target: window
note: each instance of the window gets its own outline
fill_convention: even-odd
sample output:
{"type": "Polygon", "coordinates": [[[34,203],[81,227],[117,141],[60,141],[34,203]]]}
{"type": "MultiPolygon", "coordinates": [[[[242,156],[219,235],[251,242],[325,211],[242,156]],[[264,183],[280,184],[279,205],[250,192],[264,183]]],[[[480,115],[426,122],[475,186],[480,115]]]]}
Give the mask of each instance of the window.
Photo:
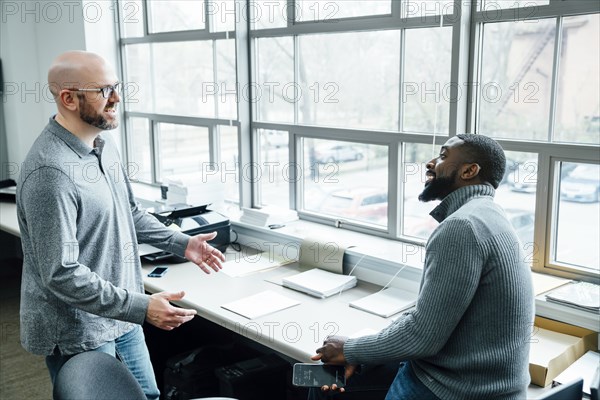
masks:
{"type": "MultiPolygon", "coordinates": [[[[252,126],[260,164],[270,162],[290,167],[274,171],[275,181],[256,183],[255,206],[274,205],[295,208],[303,218],[395,239],[406,237],[398,222],[404,218],[398,198],[404,187],[399,171],[406,162],[400,149],[403,145],[418,144],[431,150],[432,135],[449,135],[452,103],[452,30],[461,18],[450,18],[455,11],[454,2],[443,1],[435,7],[423,6],[413,8],[406,2],[380,0],[365,2],[330,2],[303,0],[287,3],[286,24],[273,21],[254,21],[250,34],[253,61],[251,75],[257,84],[252,126]],[[280,147],[274,147],[281,139],[287,142],[280,147]],[[449,16],[442,22],[440,15],[449,16]]],[[[415,237],[422,242],[426,239],[425,233],[415,237]]],[[[267,6],[262,2],[252,2],[257,6],[267,6]]]]}
{"type": "Polygon", "coordinates": [[[481,80],[479,99],[479,131],[495,138],[521,139],[544,141],[548,139],[554,43],[556,32],[556,18],[539,19],[534,23],[526,24],[520,21],[489,23],[483,25],[482,61],[481,80]]]}
{"type": "Polygon", "coordinates": [[[257,132],[257,142],[259,143],[258,162],[252,166],[253,172],[250,168],[243,175],[245,179],[251,179],[256,182],[259,188],[260,199],[260,203],[264,205],[270,205],[285,208],[289,207],[289,186],[291,181],[295,179],[295,166],[289,163],[289,132],[266,129],[265,130],[259,129],[257,132]]]}
{"type": "Polygon", "coordinates": [[[121,1],[119,6],[122,58],[127,91],[125,99],[128,161],[134,164],[138,181],[157,185],[168,175],[199,170],[215,175],[225,182],[227,199],[244,207],[280,206],[296,209],[301,218],[392,239],[424,244],[437,224],[428,214],[436,204],[417,201],[424,184],[425,165],[448,137],[465,132],[492,136],[506,149],[506,173],[495,195],[516,231],[522,247],[534,270],[598,281],[598,226],[585,222],[599,219],[598,167],[600,159],[600,3],[574,0],[478,1],[473,2],[392,0],[352,1],[290,0],[249,0],[121,1]]]}
{"type": "Polygon", "coordinates": [[[320,214],[343,223],[360,222],[380,227],[387,227],[388,211],[388,160],[387,147],[350,142],[303,138],[302,143],[303,163],[302,167],[303,187],[300,210],[320,214]]]}
{"type": "Polygon", "coordinates": [[[598,244],[600,237],[600,224],[589,222],[600,220],[600,164],[564,162],[557,162],[555,166],[558,173],[558,198],[556,204],[556,214],[555,227],[552,232],[552,243],[551,261],[569,268],[594,273],[600,272],[600,266],[598,254],[598,244]]]}
{"type": "Polygon", "coordinates": [[[227,188],[225,192],[227,200],[236,203],[240,200],[239,154],[238,85],[236,65],[235,16],[230,16],[235,10],[233,0],[222,0],[217,2],[193,1],[129,1],[121,0],[119,6],[122,59],[126,92],[123,99],[127,132],[127,155],[138,182],[158,185],[170,177],[198,173],[202,174],[202,179],[216,175],[227,188]]]}
{"type": "Polygon", "coordinates": [[[474,49],[477,56],[473,89],[476,100],[472,113],[476,132],[497,138],[508,150],[507,174],[497,194],[498,201],[504,206],[522,242],[525,251],[535,270],[598,281],[599,273],[597,242],[599,234],[598,224],[584,221],[596,221],[600,204],[598,199],[600,124],[596,123],[600,116],[599,53],[600,14],[598,5],[580,1],[566,2],[555,1],[497,2],[486,0],[474,15],[476,41],[474,49]]]}

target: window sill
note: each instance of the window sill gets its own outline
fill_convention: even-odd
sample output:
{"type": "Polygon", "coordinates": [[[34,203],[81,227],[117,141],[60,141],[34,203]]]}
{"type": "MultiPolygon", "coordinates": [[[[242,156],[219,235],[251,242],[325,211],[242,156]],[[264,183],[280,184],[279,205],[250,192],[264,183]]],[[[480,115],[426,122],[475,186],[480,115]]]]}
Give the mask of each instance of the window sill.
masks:
{"type": "Polygon", "coordinates": [[[238,241],[243,245],[251,247],[260,247],[264,251],[273,251],[277,254],[286,257],[287,253],[292,254],[291,247],[296,255],[301,243],[306,238],[313,238],[325,243],[333,243],[337,246],[346,247],[344,262],[344,273],[352,272],[358,279],[382,286],[389,285],[401,288],[407,288],[412,291],[417,291],[422,273],[425,252],[424,247],[408,243],[400,242],[328,226],[303,220],[293,221],[278,229],[271,229],[240,222],[232,219],[233,230],[239,235],[238,241]]]}

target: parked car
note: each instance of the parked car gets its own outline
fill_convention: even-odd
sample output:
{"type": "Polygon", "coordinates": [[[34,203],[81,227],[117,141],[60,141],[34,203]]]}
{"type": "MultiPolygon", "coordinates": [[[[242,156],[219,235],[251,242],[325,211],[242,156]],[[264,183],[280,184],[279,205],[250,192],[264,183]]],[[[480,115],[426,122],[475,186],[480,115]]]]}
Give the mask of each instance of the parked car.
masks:
{"type": "Polygon", "coordinates": [[[321,205],[319,211],[327,214],[364,221],[376,223],[387,220],[388,200],[387,192],[384,188],[365,187],[359,187],[351,189],[338,190],[329,194],[321,205]]]}
{"type": "Polygon", "coordinates": [[[596,164],[579,164],[567,175],[561,180],[560,189],[560,196],[562,200],[577,202],[598,202],[600,199],[600,165],[596,164]]]}
{"type": "Polygon", "coordinates": [[[364,155],[361,149],[349,144],[335,144],[333,145],[329,145],[317,146],[314,151],[314,161],[320,163],[332,163],[350,161],[354,161],[363,159],[364,155]]]}

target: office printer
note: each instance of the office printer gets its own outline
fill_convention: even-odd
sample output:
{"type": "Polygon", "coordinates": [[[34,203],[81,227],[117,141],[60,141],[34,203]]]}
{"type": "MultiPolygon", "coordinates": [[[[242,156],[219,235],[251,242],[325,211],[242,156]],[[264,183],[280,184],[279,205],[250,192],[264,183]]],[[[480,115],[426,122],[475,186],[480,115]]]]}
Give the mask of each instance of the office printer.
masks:
{"type": "MultiPolygon", "coordinates": [[[[180,228],[182,232],[192,236],[203,233],[217,232],[217,236],[208,243],[223,253],[225,252],[230,242],[230,222],[227,217],[217,212],[213,211],[207,209],[208,205],[178,208],[159,213],[151,212],[156,218],[166,226],[174,224],[180,228]]],[[[160,252],[145,255],[141,257],[148,261],[159,261],[182,262],[186,261],[186,259],[165,251],[158,251],[160,252]]]]}

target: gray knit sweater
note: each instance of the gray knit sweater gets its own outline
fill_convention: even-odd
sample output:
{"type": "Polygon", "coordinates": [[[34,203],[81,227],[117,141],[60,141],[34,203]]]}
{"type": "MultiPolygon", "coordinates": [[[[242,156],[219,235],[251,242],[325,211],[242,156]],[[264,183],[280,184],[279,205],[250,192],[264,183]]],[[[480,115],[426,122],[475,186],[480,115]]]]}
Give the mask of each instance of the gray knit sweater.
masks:
{"type": "Polygon", "coordinates": [[[390,326],[377,334],[361,338],[349,339],[345,344],[343,353],[350,364],[377,363],[398,360],[410,360],[418,378],[441,399],[524,399],[529,381],[528,367],[529,343],[534,317],[534,299],[530,272],[516,234],[501,208],[493,202],[494,189],[486,184],[460,188],[449,195],[430,213],[440,224],[432,234],[426,246],[426,257],[419,295],[415,309],[402,315],[390,326]]]}

